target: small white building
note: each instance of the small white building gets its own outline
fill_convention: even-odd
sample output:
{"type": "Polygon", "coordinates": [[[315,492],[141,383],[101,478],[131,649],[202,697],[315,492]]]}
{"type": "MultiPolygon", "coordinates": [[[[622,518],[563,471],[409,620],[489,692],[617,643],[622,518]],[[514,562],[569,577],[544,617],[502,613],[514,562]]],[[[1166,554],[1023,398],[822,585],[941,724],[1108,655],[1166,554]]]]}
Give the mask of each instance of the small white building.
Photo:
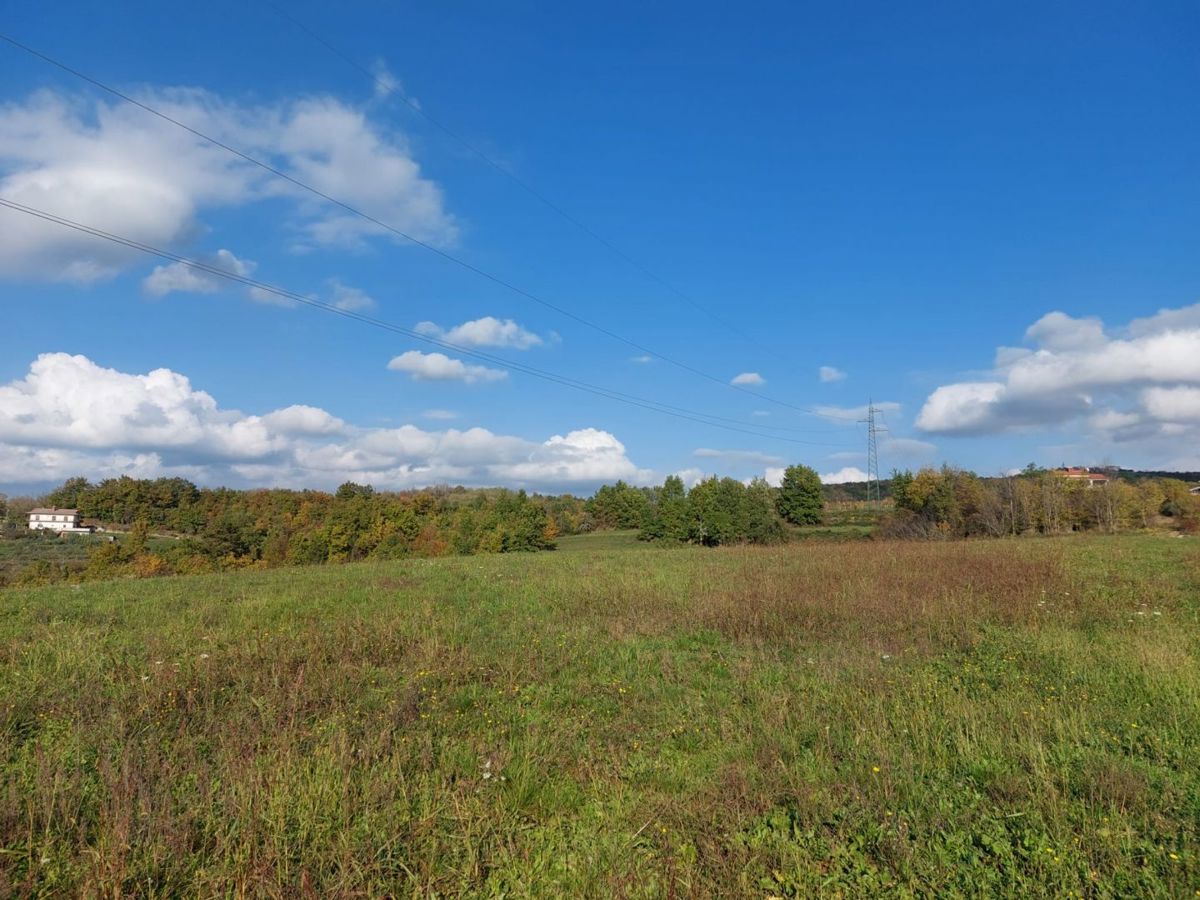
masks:
{"type": "Polygon", "coordinates": [[[92,528],[81,524],[80,512],[76,509],[52,508],[35,508],[29,511],[29,528],[33,530],[50,530],[62,533],[92,533],[92,528]]]}

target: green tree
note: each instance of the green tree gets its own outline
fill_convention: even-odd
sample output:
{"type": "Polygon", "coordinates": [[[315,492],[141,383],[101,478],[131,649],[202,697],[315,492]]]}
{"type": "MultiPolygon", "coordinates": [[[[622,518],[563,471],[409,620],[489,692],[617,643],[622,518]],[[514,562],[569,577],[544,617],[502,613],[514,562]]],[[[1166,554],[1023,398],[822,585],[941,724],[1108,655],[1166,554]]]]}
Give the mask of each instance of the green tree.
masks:
{"type": "Polygon", "coordinates": [[[744,490],[742,497],[744,511],[741,518],[745,529],[745,539],[751,543],[760,544],[775,543],[782,539],[785,532],[776,507],[774,492],[765,479],[755,478],[744,490]]]}
{"type": "Polygon", "coordinates": [[[911,471],[902,471],[894,470],[890,480],[891,492],[896,508],[914,511],[919,508],[912,495],[912,487],[914,479],[911,471]]]}
{"type": "Polygon", "coordinates": [[[61,508],[79,508],[84,495],[93,489],[86,477],[71,477],[63,485],[50,493],[45,498],[45,503],[50,506],[61,508]]]}
{"type": "Polygon", "coordinates": [[[142,517],[134,522],[124,541],[124,550],[130,558],[146,551],[150,530],[149,524],[146,518],[142,517]]]}
{"type": "Polygon", "coordinates": [[[339,486],[335,495],[338,500],[348,500],[360,497],[368,498],[374,495],[374,488],[369,485],[362,485],[348,481],[339,486]]]}
{"type": "Polygon", "coordinates": [[[646,508],[642,533],[643,539],[673,542],[684,542],[688,540],[688,500],[682,479],[673,475],[667,477],[662,487],[655,492],[654,503],[646,508]]]}
{"type": "Polygon", "coordinates": [[[689,526],[689,541],[710,546],[716,546],[733,542],[737,536],[737,490],[741,483],[728,478],[721,480],[713,477],[697,483],[688,494],[689,526]],[[733,503],[729,502],[732,496],[733,503]]]}
{"type": "Polygon", "coordinates": [[[821,522],[824,503],[820,478],[817,472],[810,467],[801,465],[792,465],[785,470],[776,503],[779,514],[786,521],[796,525],[817,524],[821,522]]]}
{"type": "Polygon", "coordinates": [[[649,501],[645,492],[622,481],[618,481],[615,485],[603,485],[587,503],[587,509],[599,528],[637,529],[643,524],[645,514],[649,501]]]}

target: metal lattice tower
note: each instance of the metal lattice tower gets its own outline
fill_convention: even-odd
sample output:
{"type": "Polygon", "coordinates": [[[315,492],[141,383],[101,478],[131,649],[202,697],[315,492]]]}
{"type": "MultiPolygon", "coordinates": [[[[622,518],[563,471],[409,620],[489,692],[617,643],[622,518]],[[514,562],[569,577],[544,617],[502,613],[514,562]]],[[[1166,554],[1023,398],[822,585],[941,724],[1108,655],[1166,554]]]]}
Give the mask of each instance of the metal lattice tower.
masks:
{"type": "Polygon", "coordinates": [[[885,429],[878,425],[876,419],[876,409],[873,404],[873,400],[869,400],[867,418],[859,422],[867,425],[868,450],[867,455],[867,501],[878,506],[881,502],[881,490],[879,480],[878,449],[877,433],[885,429]]]}

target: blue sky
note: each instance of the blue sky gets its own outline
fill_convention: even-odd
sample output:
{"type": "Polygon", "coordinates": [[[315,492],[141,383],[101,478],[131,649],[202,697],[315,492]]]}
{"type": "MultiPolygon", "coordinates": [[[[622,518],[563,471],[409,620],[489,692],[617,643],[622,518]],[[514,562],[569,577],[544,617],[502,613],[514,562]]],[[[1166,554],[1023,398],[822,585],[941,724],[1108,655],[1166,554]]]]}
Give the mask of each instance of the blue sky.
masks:
{"type": "Polygon", "coordinates": [[[262,3],[160,6],[135,2],[108,9],[80,3],[26,8],[7,17],[0,30],[558,307],[723,381],[757,372],[759,399],[642,353],[315,199],[7,44],[0,44],[0,195],[410,328],[426,322],[489,353],[564,376],[734,421],[751,435],[665,416],[522,375],[479,372],[476,361],[398,336],[174,268],[0,209],[0,484],[13,493],[79,474],[184,474],[206,483],[331,486],[348,477],[396,487],[443,481],[585,491],[605,480],[657,481],[671,472],[775,476],[781,464],[803,461],[830,475],[864,468],[864,431],[853,423],[869,397],[886,404],[882,468],[949,462],[992,474],[1033,461],[1200,469],[1200,175],[1200,12],[1194,4],[763,4],[739,7],[697,4],[289,4],[291,13],[362,66],[402,86],[390,94],[262,3]],[[412,110],[401,94],[708,311],[709,316],[613,254],[412,110]]]}

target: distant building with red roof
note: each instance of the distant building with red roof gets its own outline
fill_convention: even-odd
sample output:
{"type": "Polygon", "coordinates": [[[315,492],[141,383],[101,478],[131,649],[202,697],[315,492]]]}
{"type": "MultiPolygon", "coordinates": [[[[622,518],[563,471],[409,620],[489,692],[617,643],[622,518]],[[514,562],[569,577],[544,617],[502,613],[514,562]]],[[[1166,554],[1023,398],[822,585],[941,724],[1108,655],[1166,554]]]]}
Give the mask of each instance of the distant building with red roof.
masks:
{"type": "Polygon", "coordinates": [[[1086,481],[1088,487],[1108,485],[1110,479],[1108,475],[1098,471],[1094,471],[1086,467],[1062,467],[1054,471],[1063,478],[1082,480],[1086,481]]]}

